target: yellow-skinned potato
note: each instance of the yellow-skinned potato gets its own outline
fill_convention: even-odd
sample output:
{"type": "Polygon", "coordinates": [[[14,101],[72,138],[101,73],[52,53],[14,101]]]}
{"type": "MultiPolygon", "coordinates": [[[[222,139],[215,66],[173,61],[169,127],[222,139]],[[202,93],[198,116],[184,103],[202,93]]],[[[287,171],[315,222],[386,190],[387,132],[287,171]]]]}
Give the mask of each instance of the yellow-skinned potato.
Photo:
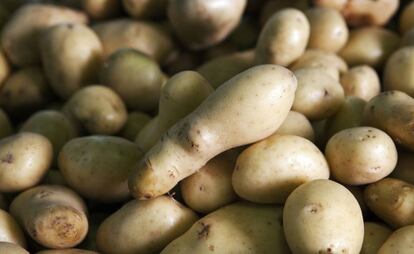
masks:
{"type": "Polygon", "coordinates": [[[414,246],[412,245],[414,232],[414,225],[410,225],[401,228],[395,231],[389,236],[385,242],[381,247],[377,253],[378,254],[387,254],[392,253],[405,254],[409,254],[413,253],[414,249],[414,246]]]}
{"type": "Polygon", "coordinates": [[[13,132],[13,127],[8,116],[4,110],[0,108],[0,139],[8,136],[12,134],[13,132]]]}
{"type": "Polygon", "coordinates": [[[84,203],[80,197],[73,191],[65,187],[57,185],[39,185],[39,186],[29,189],[19,194],[13,201],[10,206],[10,213],[15,217],[17,221],[24,229],[29,236],[38,243],[45,247],[52,248],[70,248],[80,243],[84,238],[88,230],[88,221],[86,215],[87,211],[84,203]]]}
{"type": "Polygon", "coordinates": [[[154,60],[134,49],[121,49],[113,54],[106,60],[103,68],[101,71],[101,82],[115,91],[122,99],[129,109],[142,111],[150,111],[156,109],[158,103],[163,82],[163,74],[158,64],[154,60]]]}
{"type": "MultiPolygon", "coordinates": [[[[390,229],[386,226],[379,223],[373,222],[365,222],[364,225],[364,240],[360,254],[378,254],[378,250],[380,249],[383,244],[392,233],[392,230],[390,229]]],[[[393,253],[395,252],[391,252],[389,253],[393,253]]]]}
{"type": "Polygon", "coordinates": [[[402,180],[414,185],[414,154],[409,152],[403,151],[399,151],[397,164],[395,168],[391,174],[390,177],[396,178],[400,180],[402,180]]]}
{"type": "Polygon", "coordinates": [[[342,87],[338,81],[319,67],[317,68],[305,68],[294,71],[298,81],[298,87],[296,91],[295,98],[292,108],[292,110],[302,113],[310,120],[320,120],[331,116],[337,112],[344,100],[344,92],[342,87]]]}
{"type": "Polygon", "coordinates": [[[12,243],[6,242],[0,242],[0,253],[11,254],[30,254],[28,251],[18,245],[12,243]]]}
{"type": "Polygon", "coordinates": [[[385,66],[384,73],[384,90],[398,90],[406,93],[412,97],[414,96],[414,72],[412,71],[414,67],[414,46],[410,46],[401,48],[395,52],[389,57],[385,66]]]}
{"type": "MultiPolygon", "coordinates": [[[[280,0],[276,1],[272,0],[268,0],[263,4],[260,12],[260,16],[259,20],[261,25],[264,25],[274,13],[283,9],[288,8],[293,8],[298,9],[303,11],[309,8],[309,0],[297,0],[293,1],[289,0],[280,0]]],[[[252,1],[250,0],[249,3],[252,2],[258,2],[260,1],[254,0],[252,1]]]]}
{"type": "Polygon", "coordinates": [[[350,96],[356,96],[366,101],[368,101],[373,97],[379,94],[381,89],[380,82],[377,72],[373,68],[368,65],[360,65],[349,69],[348,71],[341,76],[340,83],[344,89],[345,95],[350,96]]]}
{"type": "Polygon", "coordinates": [[[288,115],[284,121],[274,134],[285,135],[293,135],[302,137],[307,139],[313,142],[315,138],[315,134],[312,126],[309,120],[302,114],[298,112],[294,111],[291,110],[288,115]]]}
{"type": "Polygon", "coordinates": [[[221,86],[213,93],[196,109],[190,114],[172,127],[162,136],[160,140],[145,156],[130,176],[129,183],[131,194],[135,197],[141,199],[149,199],[166,193],[174,187],[180,180],[193,174],[215,156],[225,151],[235,147],[255,142],[269,136],[276,131],[286,117],[292,105],[297,84],[296,79],[292,72],[283,67],[275,65],[260,65],[249,69],[237,75],[221,86]]]}
{"type": "Polygon", "coordinates": [[[87,250],[80,249],[76,249],[72,248],[74,249],[69,249],[51,250],[45,250],[35,253],[38,254],[99,254],[98,252],[87,250]]]}
{"type": "Polygon", "coordinates": [[[120,137],[121,136],[128,140],[133,141],[135,140],[138,134],[151,119],[152,118],[148,115],[144,113],[140,112],[129,112],[127,120],[123,128],[120,133],[120,137]]]}
{"type": "Polygon", "coordinates": [[[83,9],[88,15],[94,19],[103,19],[115,16],[120,13],[121,7],[121,5],[120,0],[81,0],[83,9]]]}
{"type": "Polygon", "coordinates": [[[129,19],[115,19],[117,20],[112,20],[95,24],[92,28],[99,37],[103,45],[104,53],[106,57],[118,50],[122,48],[133,48],[147,55],[160,63],[165,62],[173,52],[175,46],[169,35],[156,24],[142,21],[136,21],[129,19]]]}
{"type": "Polygon", "coordinates": [[[403,36],[401,42],[401,47],[414,46],[414,26],[413,28],[407,31],[403,36]]]}
{"type": "Polygon", "coordinates": [[[123,6],[125,10],[131,17],[139,19],[144,18],[163,17],[166,13],[166,9],[168,1],[166,0],[122,0],[123,6]]]}
{"type": "Polygon", "coordinates": [[[207,48],[217,44],[224,40],[236,27],[239,23],[247,1],[245,0],[212,0],[208,1],[200,0],[172,0],[168,2],[167,12],[169,20],[176,33],[180,39],[188,48],[197,50],[207,48]]]}
{"type": "Polygon", "coordinates": [[[352,30],[350,33],[349,39],[347,43],[338,54],[346,61],[349,66],[364,65],[369,65],[374,68],[381,68],[387,59],[400,45],[400,37],[395,33],[382,27],[368,27],[352,30]]]}
{"type": "Polygon", "coordinates": [[[223,206],[233,202],[237,197],[232,187],[231,179],[234,168],[237,155],[236,153],[230,151],[221,154],[215,157],[211,160],[197,172],[189,177],[184,179],[180,183],[181,192],[184,200],[187,205],[194,210],[201,213],[208,213],[214,211],[223,206]]]}
{"type": "Polygon", "coordinates": [[[367,205],[373,213],[393,227],[397,228],[412,224],[414,223],[413,212],[414,214],[414,208],[413,204],[414,200],[414,185],[407,182],[392,178],[385,178],[377,182],[371,184],[367,186],[364,192],[364,197],[367,205]]]}
{"type": "MultiPolygon", "coordinates": [[[[0,209],[0,242],[7,242],[11,243],[16,244],[24,248],[26,247],[26,241],[23,232],[18,224],[12,216],[4,210],[0,209]]],[[[0,248],[0,252],[0,253],[4,253],[1,250],[0,248]]]]}
{"type": "Polygon", "coordinates": [[[143,201],[134,200],[129,202],[120,209],[106,219],[100,226],[98,230],[96,239],[98,248],[102,253],[112,254],[157,253],[165,247],[170,242],[184,233],[199,217],[191,210],[185,207],[171,197],[165,196],[160,196],[153,200],[143,201]]]}
{"type": "Polygon", "coordinates": [[[399,18],[399,28],[401,33],[404,34],[411,29],[414,28],[414,2],[410,1],[412,2],[405,6],[399,18]]]}
{"type": "Polygon", "coordinates": [[[343,186],[330,180],[324,179],[312,181],[304,184],[295,189],[290,195],[286,201],[283,212],[283,222],[284,230],[288,244],[293,253],[336,253],[359,254],[363,242],[364,232],[363,218],[359,204],[352,194],[343,186]]]}
{"type": "Polygon", "coordinates": [[[39,34],[43,31],[42,30],[56,24],[63,23],[87,23],[87,17],[82,13],[69,8],[45,4],[27,4],[18,9],[4,27],[1,36],[1,44],[7,56],[14,65],[23,66],[36,64],[40,62],[40,54],[37,46],[39,34]]]}
{"type": "Polygon", "coordinates": [[[330,52],[338,52],[346,43],[348,39],[349,32],[345,21],[341,14],[337,10],[329,8],[315,7],[305,11],[305,14],[309,21],[310,27],[310,36],[308,46],[308,48],[321,49],[330,52]]]}
{"type": "Polygon", "coordinates": [[[405,93],[398,91],[387,91],[389,92],[384,92],[374,97],[366,104],[363,115],[363,124],[381,129],[391,136],[396,143],[404,146],[414,151],[414,132],[412,131],[413,127],[414,113],[414,99],[405,93]]]}
{"type": "Polygon", "coordinates": [[[257,203],[272,203],[283,204],[291,192],[296,188],[302,184],[317,179],[329,179],[329,168],[322,152],[310,141],[301,137],[289,135],[279,135],[275,134],[249,147],[242,152],[238,158],[232,178],[232,184],[237,194],[244,199],[257,203]]]}
{"type": "Polygon", "coordinates": [[[2,84],[6,79],[9,75],[11,71],[11,68],[5,55],[3,51],[4,50],[0,50],[0,90],[2,86],[2,84]]]}
{"type": "Polygon", "coordinates": [[[159,113],[157,117],[153,119],[156,123],[147,124],[138,135],[135,141],[143,151],[147,151],[156,144],[159,139],[168,129],[195,109],[213,92],[213,89],[207,81],[199,74],[193,71],[184,71],[176,74],[167,81],[162,90],[159,102],[159,113]]]}
{"type": "Polygon", "coordinates": [[[0,192],[14,192],[21,191],[30,187],[34,186],[39,183],[44,175],[51,165],[53,157],[53,150],[52,145],[47,138],[35,133],[19,133],[0,140],[0,192]]]}
{"type": "Polygon", "coordinates": [[[84,128],[92,134],[113,134],[118,132],[124,125],[127,119],[127,112],[124,104],[121,98],[111,89],[100,85],[93,85],[80,89],[68,100],[64,106],[63,111],[79,128],[84,128]]]}
{"type": "Polygon", "coordinates": [[[282,223],[282,207],[259,205],[243,202],[238,202],[219,209],[209,214],[196,222],[189,230],[169,244],[160,254],[190,254],[195,253],[199,254],[218,253],[243,253],[250,254],[259,253],[263,254],[280,253],[291,253],[286,243],[282,223]]]}
{"type": "Polygon", "coordinates": [[[129,195],[127,180],[129,174],[142,156],[142,153],[134,143],[119,137],[103,136],[90,136],[73,139],[64,145],[59,155],[58,164],[61,172],[69,186],[85,197],[103,202],[116,202],[126,199],[129,195]]]}
{"type": "Polygon", "coordinates": [[[284,9],[273,14],[262,30],[259,37],[256,48],[256,62],[260,64],[276,64],[284,66],[287,66],[299,58],[305,51],[310,35],[310,27],[309,22],[303,12],[295,9],[284,9]]]}

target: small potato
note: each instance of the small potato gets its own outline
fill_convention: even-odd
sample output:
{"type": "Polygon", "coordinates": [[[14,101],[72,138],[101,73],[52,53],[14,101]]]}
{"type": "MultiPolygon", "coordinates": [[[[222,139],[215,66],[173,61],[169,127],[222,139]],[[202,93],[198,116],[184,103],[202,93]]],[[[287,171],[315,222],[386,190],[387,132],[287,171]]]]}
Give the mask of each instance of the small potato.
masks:
{"type": "Polygon", "coordinates": [[[253,145],[243,151],[238,158],[232,178],[232,184],[237,194],[244,199],[257,203],[272,203],[283,204],[291,192],[296,188],[302,184],[317,179],[329,179],[329,168],[323,154],[313,143],[306,139],[297,136],[289,135],[273,135],[253,145]]]}
{"type": "MultiPolygon", "coordinates": [[[[18,224],[12,216],[4,210],[0,209],[0,242],[7,242],[15,244],[20,246],[24,248],[26,247],[26,241],[23,232],[18,224]]],[[[5,253],[3,252],[2,252],[0,247],[0,253],[5,253]]]]}
{"type": "Polygon", "coordinates": [[[124,125],[127,119],[127,112],[124,104],[120,97],[111,89],[103,86],[93,85],[80,89],[68,100],[64,106],[63,111],[79,128],[85,128],[90,134],[113,134],[118,132],[124,125]]]}
{"type": "Polygon", "coordinates": [[[23,248],[18,245],[12,243],[4,242],[0,242],[0,253],[9,254],[31,254],[23,248]]]}
{"type": "Polygon", "coordinates": [[[396,166],[390,176],[397,179],[402,180],[414,185],[414,155],[413,153],[400,151],[398,155],[398,161],[396,166]]]}
{"type": "Polygon", "coordinates": [[[30,187],[34,186],[41,181],[42,178],[51,165],[53,157],[53,150],[52,145],[47,138],[35,133],[20,133],[0,140],[0,192],[14,192],[21,191],[30,187]]]}
{"type": "Polygon", "coordinates": [[[310,35],[310,25],[304,13],[295,9],[284,9],[273,14],[262,30],[259,37],[256,48],[256,63],[261,64],[276,64],[284,66],[287,66],[299,58],[305,51],[310,35]]]}
{"type": "Polygon", "coordinates": [[[341,14],[337,10],[329,8],[315,7],[305,11],[305,14],[309,21],[310,25],[310,37],[309,39],[308,48],[319,49],[324,50],[330,52],[338,52],[346,43],[348,39],[349,32],[345,21],[341,14]]]}
{"type": "Polygon", "coordinates": [[[86,215],[87,211],[84,203],[80,197],[73,191],[65,187],[57,185],[41,185],[27,190],[19,194],[13,201],[10,206],[10,213],[15,217],[17,221],[24,229],[29,236],[38,243],[47,248],[70,248],[80,243],[84,238],[88,230],[88,221],[86,215]]]}
{"type": "Polygon", "coordinates": [[[283,212],[283,224],[287,242],[290,248],[293,253],[338,253],[359,254],[362,246],[364,234],[364,229],[362,213],[357,201],[352,194],[343,186],[333,181],[325,179],[320,179],[309,182],[302,185],[297,188],[291,193],[286,201],[283,212]]]}
{"type": "Polygon", "coordinates": [[[371,67],[367,65],[362,65],[360,66],[356,66],[350,69],[345,73],[341,76],[340,83],[344,89],[345,95],[350,96],[356,96],[366,101],[368,101],[373,97],[379,94],[381,89],[380,82],[377,72],[371,67]]]}
{"type": "Polygon", "coordinates": [[[320,120],[331,116],[337,112],[344,100],[344,92],[342,86],[330,75],[320,68],[305,68],[295,71],[295,75],[298,81],[298,87],[295,94],[295,98],[292,109],[305,115],[309,120],[320,120]]]}
{"type": "Polygon", "coordinates": [[[367,186],[364,192],[365,202],[373,213],[393,227],[397,228],[412,224],[414,223],[414,217],[412,216],[414,212],[413,201],[414,203],[414,185],[408,183],[394,178],[385,178],[377,182],[371,184],[367,186]]]}
{"type": "Polygon", "coordinates": [[[103,19],[115,16],[119,14],[121,10],[121,5],[120,0],[81,0],[83,9],[88,15],[94,19],[103,19]]]}
{"type": "Polygon", "coordinates": [[[97,252],[88,250],[78,249],[62,249],[58,250],[45,250],[35,253],[38,254],[100,254],[97,252]]]}
{"type": "Polygon", "coordinates": [[[120,133],[120,137],[121,136],[128,140],[133,141],[135,140],[138,134],[151,119],[152,118],[148,115],[144,113],[140,112],[129,112],[127,120],[123,128],[120,133]]]}
{"type": "Polygon", "coordinates": [[[6,57],[3,51],[4,50],[0,50],[0,90],[3,84],[3,83],[9,75],[11,71],[11,66],[10,66],[6,57]]]}
{"type": "Polygon", "coordinates": [[[141,253],[158,253],[170,242],[184,233],[198,218],[196,214],[190,209],[185,207],[171,197],[161,196],[157,198],[147,201],[142,201],[134,200],[129,202],[105,220],[98,229],[96,240],[98,249],[103,253],[112,254],[122,253],[126,254],[141,253]]]}
{"type": "Polygon", "coordinates": [[[294,111],[291,110],[288,115],[284,121],[274,134],[285,135],[293,135],[302,137],[307,139],[313,142],[315,138],[315,136],[313,128],[309,120],[302,114],[298,112],[294,111]]]}
{"type": "Polygon", "coordinates": [[[414,240],[414,225],[410,225],[401,228],[397,230],[392,233],[381,247],[377,253],[378,254],[387,254],[391,253],[406,254],[410,254],[414,252],[414,245],[413,247],[412,243],[414,240]]]}
{"type": "Polygon", "coordinates": [[[4,110],[0,108],[0,139],[1,139],[10,135],[13,133],[13,127],[8,116],[4,110]]]}
{"type": "Polygon", "coordinates": [[[388,58],[384,71],[384,90],[398,90],[406,93],[412,97],[414,97],[414,74],[413,70],[414,66],[414,46],[400,48],[400,49],[395,52],[388,58]]]}
{"type": "Polygon", "coordinates": [[[414,46],[414,26],[413,28],[407,31],[404,35],[401,41],[401,47],[403,47],[414,46]]]}
{"type": "Polygon", "coordinates": [[[405,6],[402,12],[399,17],[399,29],[402,34],[404,34],[411,29],[414,28],[414,2],[412,1],[410,1],[412,2],[405,6]]]}
{"type": "MultiPolygon", "coordinates": [[[[272,0],[268,0],[261,8],[259,21],[262,26],[266,24],[266,23],[273,14],[283,9],[290,8],[294,8],[303,11],[309,8],[310,2],[309,4],[309,0],[297,0],[293,1],[289,0],[280,0],[276,1],[272,0]]],[[[251,0],[247,3],[254,2],[260,2],[256,0],[251,1],[251,0]]]]}
{"type": "MultiPolygon", "coordinates": [[[[387,227],[384,225],[378,223],[372,222],[365,222],[364,225],[364,240],[360,254],[377,254],[380,248],[387,239],[392,233],[392,230],[387,227]]],[[[389,252],[392,253],[394,252],[389,252]]]]}
{"type": "Polygon", "coordinates": [[[241,17],[246,5],[247,0],[211,0],[207,1],[203,0],[170,0],[168,4],[167,11],[169,20],[177,35],[184,44],[189,48],[195,50],[204,49],[217,44],[224,40],[236,27],[240,21],[241,17]]]}
{"type": "Polygon", "coordinates": [[[101,83],[108,86],[116,92],[122,99],[129,109],[142,111],[150,111],[156,109],[158,103],[163,82],[163,74],[157,62],[136,50],[132,49],[121,49],[113,54],[106,60],[101,72],[101,83]]]}
{"type": "Polygon", "coordinates": [[[368,65],[377,69],[381,68],[388,58],[400,45],[400,39],[397,34],[384,28],[376,27],[368,27],[352,30],[350,33],[349,39],[346,45],[338,54],[346,61],[349,66],[364,65],[368,65]]]}
{"type": "Polygon", "coordinates": [[[165,16],[166,12],[166,9],[168,1],[166,0],[122,0],[123,6],[125,10],[130,16],[134,18],[141,19],[155,18],[165,16]]]}

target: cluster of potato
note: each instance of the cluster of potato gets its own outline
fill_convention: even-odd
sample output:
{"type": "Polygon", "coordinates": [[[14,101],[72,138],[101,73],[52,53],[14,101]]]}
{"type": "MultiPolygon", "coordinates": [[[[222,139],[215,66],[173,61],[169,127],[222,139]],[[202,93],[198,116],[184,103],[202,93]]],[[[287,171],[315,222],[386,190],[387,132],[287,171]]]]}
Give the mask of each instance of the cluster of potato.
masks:
{"type": "Polygon", "coordinates": [[[369,254],[414,254],[414,1],[382,0],[296,0],[0,0],[0,253],[75,254],[135,254],[139,253],[186,254],[220,253],[369,254]]]}

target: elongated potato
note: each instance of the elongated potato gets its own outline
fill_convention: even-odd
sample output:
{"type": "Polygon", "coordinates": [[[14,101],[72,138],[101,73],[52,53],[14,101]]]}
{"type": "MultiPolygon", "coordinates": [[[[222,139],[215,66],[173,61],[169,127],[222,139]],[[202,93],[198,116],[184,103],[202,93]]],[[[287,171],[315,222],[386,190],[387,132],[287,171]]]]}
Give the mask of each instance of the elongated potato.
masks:
{"type": "Polygon", "coordinates": [[[115,16],[120,13],[121,7],[121,5],[120,0],[82,0],[82,6],[84,11],[91,17],[95,19],[103,19],[115,16]]]}
{"type": "Polygon", "coordinates": [[[290,195],[286,201],[283,212],[283,222],[284,230],[288,244],[293,253],[340,253],[359,254],[363,242],[364,232],[364,225],[361,210],[357,201],[352,194],[343,186],[330,180],[323,179],[312,181],[304,184],[295,189],[290,195]]]}
{"type": "Polygon", "coordinates": [[[157,253],[165,247],[170,242],[184,233],[198,218],[196,214],[190,209],[185,207],[171,197],[165,196],[160,196],[155,199],[147,201],[142,201],[134,200],[129,202],[120,209],[105,220],[98,229],[97,236],[97,246],[100,251],[104,253],[111,254],[122,253],[126,254],[141,253],[157,253]]]}
{"type": "Polygon", "coordinates": [[[387,61],[384,71],[384,90],[398,90],[406,93],[412,97],[414,96],[414,75],[413,71],[414,65],[414,45],[409,47],[404,47],[398,50],[391,55],[387,61]]]}
{"type": "Polygon", "coordinates": [[[267,22],[260,34],[256,48],[256,62],[260,64],[276,64],[284,66],[287,66],[299,58],[305,51],[310,35],[310,25],[305,15],[301,11],[294,9],[285,9],[275,13],[267,22]]]}
{"type": "Polygon", "coordinates": [[[35,253],[38,254],[100,254],[97,252],[88,250],[78,249],[62,249],[58,250],[45,250],[35,253]]]}
{"type": "Polygon", "coordinates": [[[152,118],[148,115],[144,113],[140,112],[129,112],[127,120],[123,128],[120,133],[120,137],[121,136],[131,141],[135,140],[138,134],[151,119],[152,118]]]}
{"type": "Polygon", "coordinates": [[[406,6],[405,7],[402,12],[399,18],[399,28],[401,33],[404,34],[411,29],[414,28],[414,2],[412,2],[406,6]]]}
{"type": "MultiPolygon", "coordinates": [[[[15,244],[20,246],[24,248],[26,247],[26,241],[23,232],[20,227],[12,216],[4,210],[0,209],[0,242],[7,242],[15,244]]],[[[1,250],[0,251],[0,253],[4,253],[1,250]]]]}
{"type": "Polygon", "coordinates": [[[414,249],[414,247],[412,243],[414,239],[414,225],[410,225],[401,228],[397,230],[392,233],[381,247],[377,253],[378,254],[398,253],[399,254],[409,254],[413,253],[414,249]]]}
{"type": "Polygon", "coordinates": [[[131,194],[135,197],[141,199],[149,199],[164,194],[174,187],[180,180],[193,174],[212,158],[221,153],[232,148],[260,140],[274,133],[286,117],[293,103],[294,95],[297,85],[296,79],[292,72],[283,67],[275,65],[260,65],[249,69],[234,77],[221,86],[204,101],[198,108],[167,131],[160,140],[145,156],[130,176],[129,183],[131,194]]]}
{"type": "Polygon", "coordinates": [[[400,180],[402,180],[414,185],[414,154],[409,152],[399,151],[398,156],[398,160],[397,164],[395,168],[391,174],[390,177],[396,178],[400,180]]]}
{"type": "MultiPolygon", "coordinates": [[[[378,223],[372,222],[365,222],[364,225],[364,240],[360,254],[377,254],[379,249],[380,249],[383,244],[392,233],[392,230],[387,227],[384,225],[378,223]]],[[[389,252],[392,253],[394,252],[389,252]]]]}
{"type": "Polygon", "coordinates": [[[0,139],[8,136],[12,134],[13,132],[13,127],[8,116],[4,110],[0,108],[0,127],[1,125],[0,132],[0,139]]]}
{"type": "Polygon", "coordinates": [[[84,203],[80,197],[73,191],[65,187],[57,185],[41,185],[27,190],[18,195],[13,201],[10,206],[10,213],[15,217],[17,221],[24,229],[29,236],[38,243],[49,248],[70,248],[80,243],[84,238],[88,230],[88,221],[86,215],[87,211],[84,203]]]}
{"type": "Polygon", "coordinates": [[[368,101],[373,97],[379,94],[381,89],[380,82],[377,72],[371,67],[367,65],[363,65],[359,66],[356,66],[350,69],[345,73],[341,76],[340,83],[344,89],[345,95],[350,96],[356,96],[368,101]]]}
{"type": "Polygon", "coordinates": [[[74,139],[65,144],[60,153],[58,162],[60,171],[69,185],[80,194],[88,198],[97,200],[101,202],[115,202],[123,200],[127,198],[129,194],[127,179],[129,174],[142,156],[142,153],[135,144],[127,140],[121,138],[108,136],[88,136],[74,139]]]}
{"type": "Polygon", "coordinates": [[[289,249],[286,243],[282,225],[282,207],[259,205],[243,202],[238,202],[219,209],[209,214],[198,221],[184,234],[173,241],[160,253],[163,254],[189,254],[196,253],[200,254],[215,253],[260,253],[264,254],[277,253],[290,253],[289,249]]]}
{"type": "Polygon", "coordinates": [[[307,139],[313,142],[315,138],[315,136],[313,128],[309,120],[302,114],[298,112],[294,111],[291,110],[288,115],[284,121],[280,126],[275,133],[275,134],[284,135],[293,135],[302,137],[307,139]]]}
{"type": "Polygon", "coordinates": [[[6,242],[0,242],[0,253],[11,254],[31,254],[23,248],[18,245],[12,243],[6,242]]]}
{"type": "Polygon", "coordinates": [[[131,17],[140,19],[141,18],[146,18],[161,17],[165,15],[166,13],[166,9],[168,1],[166,0],[122,0],[123,6],[125,10],[131,17]]]}

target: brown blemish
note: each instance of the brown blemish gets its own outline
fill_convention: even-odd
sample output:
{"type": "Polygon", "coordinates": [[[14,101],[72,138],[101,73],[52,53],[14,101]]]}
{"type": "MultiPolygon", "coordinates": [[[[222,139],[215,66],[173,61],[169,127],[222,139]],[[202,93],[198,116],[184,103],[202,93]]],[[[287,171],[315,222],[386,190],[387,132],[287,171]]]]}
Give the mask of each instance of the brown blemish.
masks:
{"type": "Polygon", "coordinates": [[[329,92],[325,89],[324,90],[324,97],[325,97],[329,96],[329,92]]]}
{"type": "Polygon", "coordinates": [[[201,229],[199,232],[197,232],[198,239],[207,239],[209,235],[210,227],[211,225],[210,224],[206,224],[203,222],[200,223],[202,228],[201,229]]]}
{"type": "Polygon", "coordinates": [[[319,212],[323,208],[321,204],[319,203],[314,203],[307,205],[305,208],[306,211],[312,214],[315,214],[319,212]]]}
{"type": "Polygon", "coordinates": [[[7,163],[9,164],[13,163],[14,158],[12,154],[8,153],[7,153],[5,157],[1,159],[2,164],[3,163],[7,163]]]}
{"type": "Polygon", "coordinates": [[[146,199],[151,199],[152,197],[152,195],[148,193],[147,193],[142,196],[146,199]]]}
{"type": "Polygon", "coordinates": [[[214,251],[214,247],[215,249],[214,245],[209,245],[208,248],[210,251],[214,251]]]}

